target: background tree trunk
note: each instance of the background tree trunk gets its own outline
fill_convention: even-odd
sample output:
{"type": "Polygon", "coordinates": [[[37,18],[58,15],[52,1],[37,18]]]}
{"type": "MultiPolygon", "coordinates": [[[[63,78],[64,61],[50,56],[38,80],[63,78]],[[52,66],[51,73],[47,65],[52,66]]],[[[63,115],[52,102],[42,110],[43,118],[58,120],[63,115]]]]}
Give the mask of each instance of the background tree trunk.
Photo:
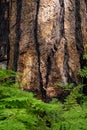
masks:
{"type": "Polygon", "coordinates": [[[9,55],[8,56],[9,42],[9,2],[5,1],[6,0],[1,0],[0,3],[0,68],[5,69],[6,69],[7,63],[8,65],[7,59],[9,55]]]}
{"type": "Polygon", "coordinates": [[[9,56],[10,54],[8,68],[9,68],[22,73],[20,80],[22,81],[23,85],[22,87],[25,89],[34,90],[40,90],[40,93],[41,91],[43,97],[47,95],[50,96],[56,96],[59,92],[59,88],[55,89],[55,84],[60,82],[65,83],[70,83],[72,82],[76,84],[80,83],[77,73],[83,64],[82,61],[82,57],[84,49],[84,45],[86,44],[87,40],[87,1],[85,0],[79,1],[81,0],[36,0],[38,1],[32,0],[16,0],[12,0],[10,1],[9,2],[9,26],[10,34],[9,32],[10,49],[9,56]]]}

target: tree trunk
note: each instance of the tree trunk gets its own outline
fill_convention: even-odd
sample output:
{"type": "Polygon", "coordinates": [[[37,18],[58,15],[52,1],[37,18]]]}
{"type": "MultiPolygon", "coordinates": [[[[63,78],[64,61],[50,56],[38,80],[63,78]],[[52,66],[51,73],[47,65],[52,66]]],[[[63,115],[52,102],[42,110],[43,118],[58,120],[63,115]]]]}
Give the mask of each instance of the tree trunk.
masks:
{"type": "Polygon", "coordinates": [[[55,96],[59,93],[59,89],[57,88],[56,90],[55,84],[60,82],[65,83],[73,83],[77,84],[80,82],[77,73],[83,64],[82,61],[82,57],[84,49],[84,45],[86,44],[87,40],[87,6],[87,1],[85,0],[79,1],[81,0],[35,0],[23,0],[15,0],[9,2],[10,17],[9,22],[10,26],[9,27],[10,32],[9,36],[10,46],[10,52],[9,63],[8,68],[9,68],[22,73],[20,79],[23,85],[21,86],[25,89],[34,90],[40,90],[40,93],[41,91],[43,97],[47,95],[50,96],[55,96]]]}
{"type": "Polygon", "coordinates": [[[0,3],[0,68],[5,69],[6,69],[7,63],[8,65],[7,59],[9,55],[8,56],[9,42],[9,3],[7,1],[3,0],[1,0],[0,3]]]}

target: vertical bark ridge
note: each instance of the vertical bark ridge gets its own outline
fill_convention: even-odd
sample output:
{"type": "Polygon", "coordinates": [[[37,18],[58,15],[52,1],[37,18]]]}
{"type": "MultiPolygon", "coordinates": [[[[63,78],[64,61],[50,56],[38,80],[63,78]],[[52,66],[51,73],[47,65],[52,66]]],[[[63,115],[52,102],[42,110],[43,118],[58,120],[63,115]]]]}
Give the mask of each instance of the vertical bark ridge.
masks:
{"type": "MultiPolygon", "coordinates": [[[[67,47],[66,51],[67,55],[67,60],[66,62],[67,66],[67,70],[65,67],[66,72],[67,72],[66,74],[68,83],[71,83],[72,82],[76,84],[78,83],[77,72],[80,67],[79,58],[79,54],[77,48],[75,34],[75,30],[76,32],[75,27],[76,29],[75,20],[76,20],[75,16],[76,8],[75,10],[76,6],[75,8],[76,5],[75,0],[71,1],[67,0],[64,1],[65,5],[65,16],[64,20],[65,28],[65,36],[67,43],[67,47]],[[68,73],[67,71],[68,69],[68,73]]],[[[77,21],[78,23],[78,20],[77,21]]]]}
{"type": "Polygon", "coordinates": [[[40,0],[37,1],[36,10],[35,22],[34,27],[34,35],[35,45],[37,53],[38,61],[38,68],[39,74],[40,86],[40,90],[42,94],[42,96],[45,100],[46,96],[46,92],[43,87],[43,82],[41,70],[40,67],[41,69],[40,65],[41,67],[41,60],[40,47],[38,39],[38,17],[40,4],[40,0]]]}
{"type": "Polygon", "coordinates": [[[65,9],[64,0],[60,0],[60,8],[61,6],[60,15],[60,24],[61,26],[60,27],[61,31],[60,29],[61,33],[61,38],[62,36],[60,43],[60,44],[64,44],[64,55],[63,64],[62,77],[62,82],[66,83],[69,82],[70,77],[69,74],[69,64],[68,66],[69,56],[67,44],[67,40],[65,36],[65,28],[64,24],[65,14],[65,9]]]}

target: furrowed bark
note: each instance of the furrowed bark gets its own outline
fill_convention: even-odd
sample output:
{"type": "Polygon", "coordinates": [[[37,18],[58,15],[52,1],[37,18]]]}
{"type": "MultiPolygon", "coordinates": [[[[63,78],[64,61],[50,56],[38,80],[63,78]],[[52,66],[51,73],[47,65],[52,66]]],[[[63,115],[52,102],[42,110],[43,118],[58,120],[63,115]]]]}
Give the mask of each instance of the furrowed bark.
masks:
{"type": "MultiPolygon", "coordinates": [[[[9,15],[9,31],[10,53],[9,57],[8,68],[12,69],[21,73],[20,80],[22,84],[23,89],[35,91],[39,91],[45,99],[47,95],[48,96],[53,97],[59,95],[61,91],[61,90],[55,86],[55,84],[60,82],[65,83],[69,83],[74,82],[72,83],[78,84],[80,81],[77,74],[78,70],[83,66],[82,57],[84,51],[84,47],[87,43],[87,8],[87,1],[85,0],[81,1],[77,0],[36,0],[38,1],[32,0],[23,0],[25,1],[19,0],[15,0],[13,1],[9,1],[9,6],[10,10],[9,15]]],[[[6,33],[5,36],[7,36],[6,33]]]]}

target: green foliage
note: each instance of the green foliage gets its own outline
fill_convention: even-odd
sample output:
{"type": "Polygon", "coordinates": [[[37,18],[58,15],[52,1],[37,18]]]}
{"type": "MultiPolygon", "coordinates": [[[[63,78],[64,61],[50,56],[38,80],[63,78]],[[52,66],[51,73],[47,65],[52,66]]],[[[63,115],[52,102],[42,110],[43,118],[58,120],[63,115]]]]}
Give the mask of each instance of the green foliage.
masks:
{"type": "Polygon", "coordinates": [[[84,60],[87,60],[87,54],[84,54],[83,57],[84,60]]]}
{"type": "Polygon", "coordinates": [[[13,82],[12,78],[13,80],[18,74],[19,76],[19,74],[11,70],[4,70],[0,69],[0,84],[5,84],[3,85],[7,84],[5,85],[9,84],[9,85],[13,82]]]}
{"type": "Polygon", "coordinates": [[[84,66],[83,69],[79,70],[79,74],[82,78],[86,78],[87,80],[87,66],[84,66]]]}
{"type": "Polygon", "coordinates": [[[66,83],[57,83],[56,86],[63,88],[65,90],[70,90],[74,88],[74,84],[72,83],[69,84],[69,83],[64,84],[66,83]]]}
{"type": "Polygon", "coordinates": [[[81,91],[84,85],[81,85],[74,87],[71,92],[70,95],[67,96],[64,103],[65,104],[65,108],[68,109],[68,110],[77,106],[80,104],[81,105],[82,104],[84,95],[83,95],[81,91]],[[79,104],[78,105],[78,103],[79,103],[79,104]]]}
{"type": "Polygon", "coordinates": [[[13,76],[13,78],[16,74],[13,72],[8,71],[8,73],[4,71],[1,70],[0,77],[1,84],[0,87],[0,130],[45,130],[87,130],[87,98],[86,96],[81,104],[78,104],[77,99],[79,97],[83,98],[83,95],[79,94],[79,90],[80,90],[82,86],[81,85],[77,87],[74,88],[67,85],[67,88],[72,88],[73,91],[71,93],[65,100],[64,104],[60,103],[57,99],[55,99],[50,103],[49,104],[45,103],[40,100],[35,99],[32,93],[25,92],[18,88],[18,84],[11,84],[11,82],[7,81],[11,77],[13,76]]]}

